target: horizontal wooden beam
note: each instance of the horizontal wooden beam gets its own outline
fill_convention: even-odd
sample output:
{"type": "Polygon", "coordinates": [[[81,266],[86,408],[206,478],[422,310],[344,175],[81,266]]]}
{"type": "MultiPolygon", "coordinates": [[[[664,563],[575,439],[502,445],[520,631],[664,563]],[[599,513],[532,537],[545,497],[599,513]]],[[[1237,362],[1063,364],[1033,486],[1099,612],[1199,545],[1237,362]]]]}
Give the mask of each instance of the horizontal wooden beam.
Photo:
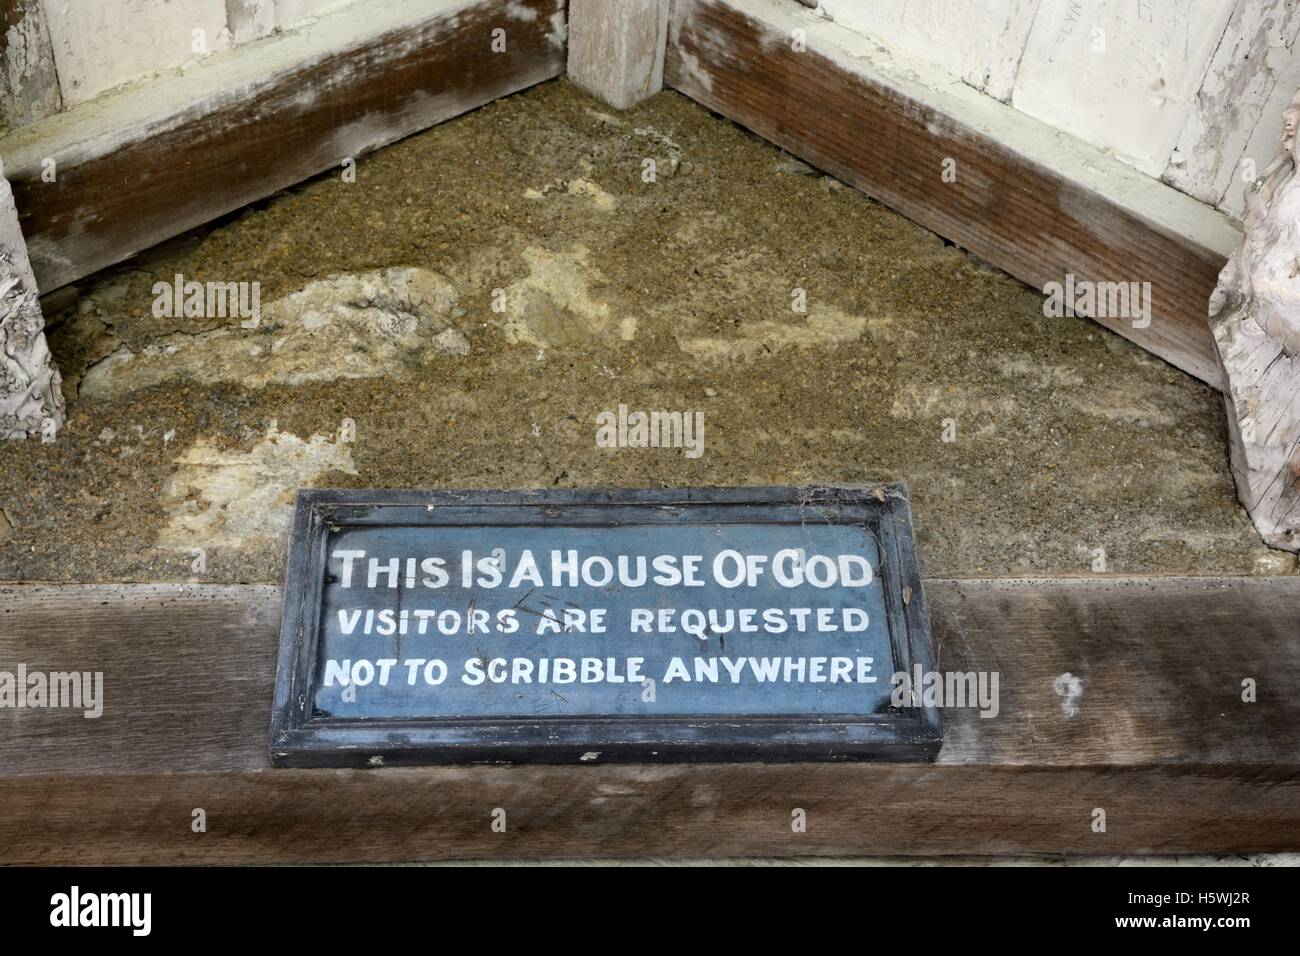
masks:
{"type": "Polygon", "coordinates": [[[39,865],[423,861],[476,858],[882,856],[916,855],[1253,853],[1300,850],[1300,785],[1294,771],[1257,768],[1237,777],[1179,766],[1143,768],[1030,768],[876,764],[836,765],[680,765],[646,766],[345,770],[113,775],[91,778],[41,775],[1,779],[0,862],[39,865]],[[792,832],[792,813],[805,810],[807,832],[792,832]],[[1105,809],[1107,832],[1093,832],[1094,809],[1105,809]],[[192,831],[195,809],[204,810],[207,832],[192,831]],[[497,809],[505,810],[506,832],[492,831],[497,809]]]}
{"type": "Polygon", "coordinates": [[[670,20],[665,83],[857,188],[1038,289],[1073,275],[1077,282],[1150,283],[1151,319],[1092,315],[1097,321],[1184,370],[1218,387],[1219,374],[1207,321],[1208,300],[1220,269],[1241,238],[1236,226],[1223,214],[1133,169],[1099,150],[982,94],[930,65],[902,56],[789,0],[674,0],[670,20]]]}
{"type": "Polygon", "coordinates": [[[1300,578],[1101,579],[926,582],[941,670],[998,673],[999,714],[985,719],[974,709],[944,711],[945,744],[936,764],[755,764],[516,766],[354,770],[274,770],[266,754],[281,595],[271,586],[9,586],[0,588],[0,669],[103,671],[105,709],[97,720],[72,710],[0,710],[0,862],[255,862],[543,856],[1266,852],[1300,850],[1300,656],[1294,610],[1300,603],[1300,578]],[[789,824],[795,807],[808,813],[808,832],[793,833],[789,824]],[[491,831],[492,810],[506,809],[507,834],[491,831]],[[1256,681],[1257,702],[1242,701],[1242,680],[1256,681]],[[207,832],[192,832],[192,812],[205,810],[207,832]],[[1106,832],[1092,830],[1096,808],[1106,811],[1106,832]]]}
{"type": "Polygon", "coordinates": [[[565,0],[376,0],[359,20],[355,6],[329,14],[300,29],[234,50],[187,72],[112,93],[9,134],[0,141],[38,283],[44,293],[362,154],[505,95],[561,74],[565,67],[565,0]]]}

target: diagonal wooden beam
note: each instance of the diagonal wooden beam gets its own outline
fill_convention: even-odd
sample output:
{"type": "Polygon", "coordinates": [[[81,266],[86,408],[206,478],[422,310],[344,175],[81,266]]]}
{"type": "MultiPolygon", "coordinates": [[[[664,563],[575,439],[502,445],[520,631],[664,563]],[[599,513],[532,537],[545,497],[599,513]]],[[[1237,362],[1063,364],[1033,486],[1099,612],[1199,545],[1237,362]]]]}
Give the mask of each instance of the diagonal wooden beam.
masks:
{"type": "Polygon", "coordinates": [[[45,293],[232,210],[389,143],[515,91],[561,74],[565,66],[565,0],[384,0],[369,6],[361,24],[354,7],[325,15],[307,27],[218,56],[202,68],[115,92],[11,133],[0,141],[37,281],[45,293]]]}
{"type": "Polygon", "coordinates": [[[1095,307],[1087,315],[1176,366],[1218,387],[1220,379],[1205,309],[1220,268],[1241,239],[1236,226],[1225,215],[1109,157],[1100,150],[999,103],[927,64],[901,56],[788,0],[675,0],[671,9],[665,83],[855,187],[1038,289],[1053,283],[1139,283],[1149,283],[1150,323],[1141,316],[1102,316],[1095,307]]]}

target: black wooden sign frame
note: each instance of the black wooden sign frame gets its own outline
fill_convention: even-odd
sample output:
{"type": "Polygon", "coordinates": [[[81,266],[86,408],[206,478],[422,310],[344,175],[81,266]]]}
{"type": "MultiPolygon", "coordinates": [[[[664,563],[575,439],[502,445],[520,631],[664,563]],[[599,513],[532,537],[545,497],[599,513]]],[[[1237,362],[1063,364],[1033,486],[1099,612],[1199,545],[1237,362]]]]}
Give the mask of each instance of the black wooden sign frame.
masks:
{"type": "Polygon", "coordinates": [[[916,555],[906,488],[898,483],[864,487],[805,487],[504,491],[299,490],[290,542],[270,744],[272,762],[278,766],[379,766],[469,762],[905,760],[933,760],[941,744],[940,719],[936,708],[917,706],[859,715],[546,717],[522,719],[321,719],[312,712],[329,529],[341,526],[560,525],[616,526],[627,523],[797,523],[810,520],[865,526],[877,537],[894,671],[933,670],[931,638],[916,555]]]}

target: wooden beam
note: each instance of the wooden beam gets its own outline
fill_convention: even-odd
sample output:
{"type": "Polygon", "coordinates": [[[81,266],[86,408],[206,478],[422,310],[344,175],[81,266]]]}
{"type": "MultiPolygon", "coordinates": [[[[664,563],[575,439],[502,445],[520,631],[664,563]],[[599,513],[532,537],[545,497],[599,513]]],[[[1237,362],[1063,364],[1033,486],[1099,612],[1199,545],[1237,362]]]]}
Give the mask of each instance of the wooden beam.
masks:
{"type": "Polygon", "coordinates": [[[1234,779],[1207,770],[1176,766],[1135,769],[970,767],[885,764],[830,765],[811,773],[806,765],[679,765],[645,766],[273,771],[253,773],[186,773],[79,777],[41,775],[0,778],[4,812],[0,858],[7,865],[174,864],[431,861],[436,860],[654,856],[675,857],[905,856],[1031,854],[1062,855],[1293,852],[1300,848],[1300,789],[1294,771],[1260,768],[1234,779]],[[791,832],[792,811],[806,811],[808,831],[791,832]],[[1092,832],[1093,810],[1106,809],[1107,832],[1092,832]],[[494,809],[506,811],[506,833],[491,831],[494,809]],[[207,832],[190,829],[195,809],[205,810],[207,832]]]}
{"type": "Polygon", "coordinates": [[[570,0],[568,75],[573,82],[620,110],[629,108],[662,90],[669,0],[621,0],[617,4],[604,0],[570,0]]]}
{"type": "Polygon", "coordinates": [[[340,10],[300,29],[217,56],[205,67],[113,93],[15,132],[0,140],[37,280],[46,292],[127,257],[165,239],[400,138],[563,72],[565,60],[565,0],[378,0],[359,21],[354,7],[340,10]],[[58,165],[55,182],[42,181],[43,162],[49,157],[58,165]]]}
{"type": "Polygon", "coordinates": [[[1225,215],[1111,158],[1098,149],[1001,104],[923,62],[889,52],[872,41],[786,0],[676,0],[672,7],[664,82],[960,245],[1038,289],[1072,275],[1077,282],[1150,282],[1151,319],[1094,315],[1098,322],[1217,388],[1220,378],[1206,316],[1206,304],[1220,269],[1241,236],[1225,215]]]}
{"type": "Polygon", "coordinates": [[[280,604],[279,589],[268,586],[11,586],[0,588],[0,669],[103,671],[104,715],[94,720],[72,710],[0,710],[0,863],[362,861],[535,856],[1266,852],[1300,850],[1300,647],[1295,637],[1300,578],[1094,579],[1049,581],[930,581],[926,586],[942,670],[999,673],[999,716],[983,719],[975,709],[945,711],[945,745],[936,764],[753,764],[518,766],[355,770],[272,770],[266,752],[280,604]],[[790,831],[792,809],[808,812],[807,833],[790,831]],[[506,809],[507,833],[491,832],[491,813],[506,809]],[[207,832],[190,829],[195,808],[206,811],[207,832]],[[1241,700],[1246,677],[1257,682],[1257,702],[1241,700]],[[1091,829],[1097,808],[1106,810],[1106,833],[1091,829]]]}

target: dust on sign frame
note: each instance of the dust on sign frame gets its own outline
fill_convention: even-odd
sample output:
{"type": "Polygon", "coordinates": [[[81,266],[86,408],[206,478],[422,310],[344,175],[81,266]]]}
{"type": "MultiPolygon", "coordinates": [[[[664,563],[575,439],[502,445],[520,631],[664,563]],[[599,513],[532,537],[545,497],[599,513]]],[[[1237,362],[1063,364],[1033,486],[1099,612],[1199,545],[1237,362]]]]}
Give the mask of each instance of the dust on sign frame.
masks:
{"type": "Polygon", "coordinates": [[[892,675],[934,665],[905,486],[880,485],[869,488],[823,487],[654,490],[442,491],[299,491],[290,546],[270,748],[277,766],[368,766],[462,762],[933,759],[942,741],[935,708],[891,705],[892,675]]]}

